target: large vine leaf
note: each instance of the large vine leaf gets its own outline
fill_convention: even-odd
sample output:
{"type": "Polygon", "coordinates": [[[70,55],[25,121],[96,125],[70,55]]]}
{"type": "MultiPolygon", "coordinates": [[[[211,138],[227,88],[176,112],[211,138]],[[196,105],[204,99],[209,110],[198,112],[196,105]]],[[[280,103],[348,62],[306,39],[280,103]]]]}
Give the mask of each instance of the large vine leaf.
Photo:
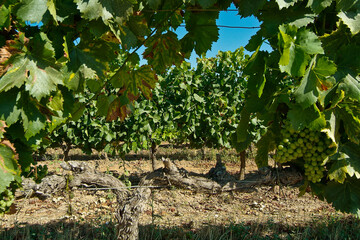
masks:
{"type": "Polygon", "coordinates": [[[296,89],[295,94],[296,100],[304,109],[307,108],[313,104],[318,100],[320,90],[326,90],[331,87],[334,83],[333,78],[328,78],[335,73],[337,69],[335,64],[331,61],[324,57],[314,58],[313,59],[305,73],[305,74],[301,81],[300,86],[296,89]]]}
{"type": "Polygon", "coordinates": [[[62,76],[55,63],[55,51],[50,41],[44,33],[38,33],[29,42],[28,48],[33,50],[31,51],[17,55],[12,62],[12,66],[1,79],[0,86],[0,92],[9,90],[15,87],[20,88],[24,83],[26,89],[31,93],[29,94],[39,100],[46,96],[50,95],[50,92],[56,90],[58,84],[62,84],[63,81],[62,76]]]}
{"type": "Polygon", "coordinates": [[[47,2],[47,0],[23,0],[25,1],[21,1],[21,5],[17,12],[17,16],[21,18],[21,19],[25,21],[29,21],[33,23],[36,22],[40,22],[42,19],[45,13],[48,9],[47,2]]]}
{"type": "Polygon", "coordinates": [[[199,11],[201,12],[193,12],[189,13],[186,17],[186,29],[188,32],[182,40],[183,48],[183,52],[190,52],[194,49],[197,54],[200,55],[211,49],[212,43],[218,40],[219,30],[216,24],[216,20],[219,14],[218,12],[205,12],[199,11]]]}
{"type": "Polygon", "coordinates": [[[335,209],[345,212],[351,213],[360,216],[360,180],[353,177],[354,178],[347,178],[342,184],[334,181],[328,183],[325,187],[324,191],[324,195],[325,199],[335,207],[335,209]]]}
{"type": "Polygon", "coordinates": [[[316,54],[320,54],[324,53],[322,48],[321,43],[316,34],[304,28],[298,29],[294,26],[288,25],[283,25],[279,27],[278,41],[282,51],[279,63],[280,70],[283,72],[287,72],[293,76],[304,76],[306,67],[311,59],[311,55],[316,54]]]}
{"type": "Polygon", "coordinates": [[[149,64],[153,67],[154,70],[161,73],[165,71],[168,66],[174,65],[178,66],[182,62],[184,58],[181,53],[181,45],[177,38],[176,34],[170,31],[160,36],[156,35],[149,38],[145,44],[147,48],[143,54],[144,58],[148,60],[149,64]]]}
{"type": "Polygon", "coordinates": [[[26,88],[30,93],[34,97],[40,100],[44,97],[50,94],[50,92],[56,90],[57,84],[62,84],[62,74],[57,70],[50,66],[44,66],[38,62],[30,56],[20,55],[22,56],[17,57],[12,68],[2,77],[0,85],[0,91],[7,91],[14,87],[21,87],[24,83],[26,88]]]}
{"type": "Polygon", "coordinates": [[[0,144],[0,192],[2,192],[9,186],[11,182],[16,181],[21,182],[20,174],[21,172],[17,160],[17,155],[16,157],[15,149],[12,144],[8,141],[1,141],[0,144]]]}

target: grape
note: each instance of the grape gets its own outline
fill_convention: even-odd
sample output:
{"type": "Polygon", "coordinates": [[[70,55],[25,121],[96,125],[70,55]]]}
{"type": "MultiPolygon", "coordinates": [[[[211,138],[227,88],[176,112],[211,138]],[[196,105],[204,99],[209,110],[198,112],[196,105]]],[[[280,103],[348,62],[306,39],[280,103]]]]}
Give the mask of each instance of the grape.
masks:
{"type": "Polygon", "coordinates": [[[283,138],[281,142],[277,147],[275,158],[276,162],[285,163],[297,159],[301,159],[304,163],[305,175],[308,180],[315,183],[320,182],[324,175],[325,167],[323,165],[328,157],[336,152],[336,146],[333,145],[333,141],[324,133],[311,130],[307,128],[300,131],[294,130],[291,126],[290,121],[285,121],[283,126],[280,132],[283,138]]]}
{"type": "Polygon", "coordinates": [[[6,189],[1,193],[0,194],[0,214],[2,214],[6,212],[10,209],[10,207],[13,203],[15,197],[12,191],[8,189],[6,189]]]}

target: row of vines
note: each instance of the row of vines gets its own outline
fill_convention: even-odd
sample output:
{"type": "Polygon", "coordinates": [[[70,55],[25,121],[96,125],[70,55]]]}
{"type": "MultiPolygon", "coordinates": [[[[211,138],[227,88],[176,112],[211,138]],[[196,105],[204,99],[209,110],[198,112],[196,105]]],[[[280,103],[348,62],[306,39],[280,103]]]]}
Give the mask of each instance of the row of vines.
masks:
{"type": "MultiPolygon", "coordinates": [[[[232,136],[235,132],[240,112],[243,107],[247,83],[246,78],[242,73],[248,56],[244,56],[242,48],[234,52],[219,52],[216,57],[198,59],[197,69],[191,69],[189,64],[185,62],[178,67],[174,68],[159,78],[157,85],[153,90],[151,99],[140,97],[132,106],[132,113],[122,121],[107,122],[106,118],[98,115],[96,107],[97,102],[85,96],[78,96],[82,101],[87,103],[84,113],[77,121],[71,121],[54,131],[47,139],[42,148],[53,147],[63,147],[66,156],[72,147],[80,148],[88,155],[94,150],[103,151],[107,153],[124,155],[131,151],[136,152],[145,149],[152,149],[156,152],[156,147],[163,142],[167,142],[175,144],[188,144],[192,147],[199,148],[207,147],[216,148],[230,148],[232,144],[232,136]]],[[[260,123],[256,127],[260,128],[260,123]]]]}

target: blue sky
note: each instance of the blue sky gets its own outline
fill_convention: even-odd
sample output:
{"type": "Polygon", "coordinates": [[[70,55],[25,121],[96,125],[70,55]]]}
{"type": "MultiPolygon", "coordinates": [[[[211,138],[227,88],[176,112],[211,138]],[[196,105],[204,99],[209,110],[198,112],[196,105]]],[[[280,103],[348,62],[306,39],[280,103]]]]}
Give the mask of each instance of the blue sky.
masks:
{"type": "MultiPolygon", "coordinates": [[[[219,50],[224,51],[233,51],[238,48],[247,44],[252,35],[253,35],[260,29],[227,28],[219,27],[219,38],[217,42],[213,43],[212,49],[207,52],[206,57],[215,57],[219,50]]],[[[221,11],[219,17],[217,21],[217,25],[233,26],[242,27],[259,27],[260,23],[255,17],[241,18],[238,14],[237,16],[237,11],[221,11]]],[[[179,27],[176,32],[181,39],[186,33],[185,27],[179,27]]],[[[198,56],[193,52],[189,61],[193,67],[197,66],[196,65],[196,59],[198,56]]],[[[261,50],[266,50],[270,51],[270,47],[264,44],[261,50]]],[[[139,49],[139,54],[143,54],[144,48],[139,49]]],[[[228,9],[235,9],[235,7],[233,6],[228,9]]],[[[251,53],[245,51],[245,53],[250,55],[251,53]]],[[[145,63],[145,60],[141,60],[141,63],[145,63]]]]}

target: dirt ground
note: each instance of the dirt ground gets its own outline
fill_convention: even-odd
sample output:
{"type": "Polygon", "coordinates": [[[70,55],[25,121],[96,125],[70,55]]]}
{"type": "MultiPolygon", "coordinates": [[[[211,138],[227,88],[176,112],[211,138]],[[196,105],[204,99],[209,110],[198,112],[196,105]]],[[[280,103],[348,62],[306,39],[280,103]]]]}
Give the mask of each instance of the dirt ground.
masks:
{"type": "MultiPolygon", "coordinates": [[[[141,225],[154,224],[164,227],[170,227],[179,226],[194,229],[207,225],[216,224],[225,224],[249,222],[268,222],[283,223],[293,225],[300,225],[304,223],[329,216],[341,215],[328,204],[308,194],[298,198],[298,188],[294,186],[260,186],[248,192],[227,192],[219,194],[210,194],[181,189],[175,187],[154,189],[150,200],[140,219],[141,225]]],[[[45,200],[34,198],[21,198],[16,201],[16,208],[13,212],[2,217],[0,224],[4,229],[15,225],[30,224],[44,224],[63,219],[82,221],[88,221],[93,220],[114,221],[114,213],[117,207],[115,196],[110,190],[78,189],[73,189],[71,193],[63,192],[45,200]]],[[[133,177],[143,175],[151,170],[151,164],[146,153],[132,156],[126,162],[115,159],[106,160],[102,159],[87,159],[87,163],[104,172],[118,176],[128,174],[131,182],[133,177]]],[[[201,160],[197,159],[190,161],[180,157],[174,163],[190,172],[205,174],[215,165],[215,160],[201,160]]],[[[40,161],[40,164],[48,164],[50,174],[64,174],[59,165],[61,161],[55,160],[40,161]]],[[[239,173],[239,163],[228,161],[226,165],[228,172],[235,176],[239,173]]],[[[247,161],[246,175],[257,170],[252,160],[247,161]]],[[[85,160],[73,155],[71,160],[85,160]]],[[[53,159],[59,157],[52,155],[53,159]]]]}

